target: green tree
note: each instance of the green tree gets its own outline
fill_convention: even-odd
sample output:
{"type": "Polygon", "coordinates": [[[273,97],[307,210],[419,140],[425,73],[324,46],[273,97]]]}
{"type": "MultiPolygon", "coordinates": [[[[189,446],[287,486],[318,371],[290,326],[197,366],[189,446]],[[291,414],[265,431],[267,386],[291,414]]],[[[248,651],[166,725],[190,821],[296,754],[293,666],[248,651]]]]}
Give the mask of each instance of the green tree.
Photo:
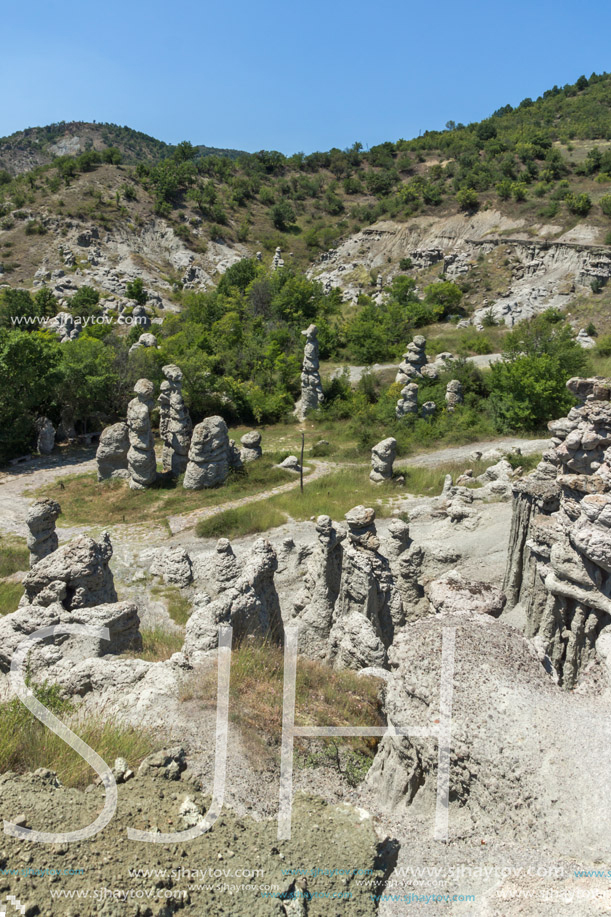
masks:
{"type": "Polygon", "coordinates": [[[479,200],[477,192],[472,188],[465,188],[458,191],[457,196],[457,201],[462,211],[472,212],[478,209],[479,205],[479,200]]]}
{"type": "Polygon", "coordinates": [[[126,285],[126,296],[130,299],[135,301],[140,304],[144,305],[148,298],[148,293],[144,286],[143,280],[139,277],[138,277],[133,280],[128,282],[126,285]]]}
{"type": "Polygon", "coordinates": [[[295,212],[289,201],[281,200],[274,204],[270,210],[270,214],[274,227],[281,231],[286,231],[295,220],[295,212]]]}

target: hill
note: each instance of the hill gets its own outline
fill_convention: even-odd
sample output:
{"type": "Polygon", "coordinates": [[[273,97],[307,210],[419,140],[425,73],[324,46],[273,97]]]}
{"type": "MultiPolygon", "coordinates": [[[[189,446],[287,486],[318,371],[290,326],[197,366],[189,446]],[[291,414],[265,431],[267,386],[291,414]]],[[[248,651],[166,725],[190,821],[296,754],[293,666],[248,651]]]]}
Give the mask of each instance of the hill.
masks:
{"type": "MultiPolygon", "coordinates": [[[[4,169],[14,176],[51,162],[56,158],[67,155],[74,156],[90,150],[101,151],[111,149],[119,150],[123,162],[134,163],[145,161],[158,161],[172,152],[173,146],[139,131],[109,123],[60,122],[42,127],[28,128],[0,139],[0,169],[4,169]]],[[[197,147],[199,156],[219,155],[236,158],[242,151],[222,149],[201,145],[197,147]]]]}

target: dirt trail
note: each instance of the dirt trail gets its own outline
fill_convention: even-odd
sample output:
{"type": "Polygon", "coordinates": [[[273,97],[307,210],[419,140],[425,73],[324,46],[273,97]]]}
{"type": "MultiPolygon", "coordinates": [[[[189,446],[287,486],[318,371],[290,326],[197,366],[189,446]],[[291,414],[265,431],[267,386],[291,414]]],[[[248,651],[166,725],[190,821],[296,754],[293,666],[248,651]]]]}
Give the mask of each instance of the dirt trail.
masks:
{"type": "MultiPolygon", "coordinates": [[[[377,363],[369,366],[346,365],[339,366],[332,371],[331,378],[341,377],[344,369],[348,371],[349,380],[351,384],[356,384],[367,371],[376,374],[391,370],[398,370],[399,363],[391,363],[379,364],[377,363]]],[[[497,353],[467,357],[467,361],[472,363],[479,368],[487,367],[501,360],[503,354],[497,353]]]]}

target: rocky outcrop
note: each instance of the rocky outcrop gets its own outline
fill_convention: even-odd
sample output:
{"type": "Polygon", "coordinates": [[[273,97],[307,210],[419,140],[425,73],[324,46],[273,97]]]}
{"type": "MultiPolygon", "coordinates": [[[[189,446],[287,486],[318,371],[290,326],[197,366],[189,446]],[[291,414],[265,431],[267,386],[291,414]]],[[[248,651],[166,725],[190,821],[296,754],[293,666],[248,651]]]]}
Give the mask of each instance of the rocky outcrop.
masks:
{"type": "Polygon", "coordinates": [[[118,601],[109,564],[113,553],[109,535],[105,532],[100,543],[83,534],[37,562],[23,579],[24,595],[21,604],[34,604],[44,606],[58,603],[68,610],[98,605],[118,601]]]}
{"type": "Polygon", "coordinates": [[[182,587],[190,585],[193,579],[193,572],[191,558],[184,548],[179,546],[172,548],[159,550],[149,570],[152,574],[162,577],[167,584],[182,587]]]}
{"type": "Polygon", "coordinates": [[[261,538],[255,543],[239,577],[213,601],[204,595],[187,623],[183,653],[191,665],[196,664],[218,646],[218,626],[227,623],[232,626],[234,645],[247,636],[254,636],[282,644],[284,632],[278,596],[274,581],[274,575],[277,569],[277,558],[275,550],[267,540],[261,538]]]}
{"type": "Polygon", "coordinates": [[[407,350],[400,365],[396,376],[395,381],[403,386],[412,381],[423,376],[422,370],[427,365],[426,346],[426,339],[421,335],[416,335],[407,347],[407,350]]]}
{"type": "Polygon", "coordinates": [[[14,652],[24,639],[38,629],[65,624],[83,624],[99,628],[104,627],[110,629],[109,641],[94,637],[61,635],[47,638],[28,653],[28,670],[31,675],[45,677],[50,665],[58,665],[65,671],[91,657],[99,657],[109,654],[119,654],[129,649],[138,650],[142,645],[137,608],[133,603],[119,602],[99,604],[94,607],[75,607],[68,610],[63,602],[53,602],[44,605],[36,603],[20,605],[16,612],[0,618],[0,672],[9,673],[14,652]]]}
{"type": "Polygon", "coordinates": [[[36,450],[42,455],[50,455],[54,449],[55,443],[55,429],[50,419],[46,417],[40,417],[36,424],[37,434],[36,450]]]}
{"type": "Polygon", "coordinates": [[[305,417],[308,411],[318,408],[324,399],[319,369],[319,349],[316,325],[312,324],[303,333],[306,339],[301,377],[301,397],[295,408],[295,413],[301,420],[305,417]]]}
{"type": "Polygon", "coordinates": [[[35,501],[30,507],[26,517],[26,524],[28,528],[27,543],[30,554],[30,566],[32,566],[58,549],[58,539],[55,525],[57,519],[61,512],[61,506],[55,501],[48,498],[43,498],[35,501]]]}
{"type": "Polygon", "coordinates": [[[438,579],[429,583],[427,590],[427,597],[435,613],[452,615],[459,614],[485,614],[497,618],[502,612],[506,603],[506,597],[499,589],[487,583],[468,581],[456,570],[451,570],[438,579]]]}
{"type": "Polygon", "coordinates": [[[132,344],[129,350],[130,354],[139,349],[144,348],[157,348],[157,339],[151,332],[143,332],[137,341],[132,344]]]}
{"type": "Polygon", "coordinates": [[[225,422],[222,417],[216,415],[207,418],[194,427],[188,457],[188,463],[184,478],[183,485],[186,489],[197,490],[213,487],[222,484],[227,478],[230,468],[230,452],[228,430],[225,422]]]}
{"type": "Polygon", "coordinates": [[[262,456],[261,435],[257,430],[244,434],[241,438],[241,458],[243,463],[247,464],[254,461],[262,456]]]}
{"type": "Polygon", "coordinates": [[[299,649],[307,655],[323,660],[337,668],[362,668],[387,665],[387,650],[406,618],[403,600],[418,603],[423,595],[415,580],[420,569],[416,551],[408,561],[411,542],[402,522],[395,532],[392,561],[381,553],[375,525],[375,510],[358,505],[346,515],[347,530],[336,528],[329,516],[320,516],[316,522],[317,544],[309,559],[303,586],[293,605],[292,617],[299,625],[299,649]]]}
{"type": "Polygon", "coordinates": [[[417,415],[418,411],[418,385],[412,381],[403,387],[400,398],[398,399],[395,413],[398,419],[411,414],[417,415]]]}
{"type": "Polygon", "coordinates": [[[436,410],[436,403],[430,400],[423,403],[420,412],[421,416],[425,419],[431,417],[435,414],[436,410]]]}
{"type": "Polygon", "coordinates": [[[162,459],[163,470],[176,477],[185,472],[187,467],[189,447],[193,427],[189,414],[185,405],[182,393],[182,383],[183,375],[178,366],[171,364],[162,367],[162,372],[165,377],[165,381],[161,385],[159,398],[160,412],[159,432],[163,442],[162,459]]]}
{"type": "Polygon", "coordinates": [[[391,437],[380,442],[373,447],[371,455],[371,471],[369,477],[373,484],[380,484],[393,479],[393,464],[396,456],[397,444],[397,440],[391,437]]]}
{"type": "Polygon", "coordinates": [[[445,397],[447,410],[452,413],[457,406],[463,403],[464,399],[462,383],[458,380],[452,380],[447,383],[445,397]]]}
{"type": "Polygon", "coordinates": [[[99,482],[111,479],[129,479],[130,475],[128,467],[128,453],[130,444],[128,424],[121,422],[105,428],[101,433],[96,454],[97,472],[97,478],[99,482]]]}
{"type": "Polygon", "coordinates": [[[130,447],[128,451],[128,466],[130,477],[130,488],[134,490],[143,490],[152,485],[156,478],[156,458],[154,448],[154,442],[150,419],[150,412],[152,408],[154,388],[153,383],[146,379],[141,379],[136,382],[134,389],[136,396],[128,405],[127,414],[127,422],[130,447]]]}
{"type": "Polygon", "coordinates": [[[73,316],[69,312],[63,311],[55,315],[47,324],[47,330],[53,331],[59,339],[60,343],[65,343],[72,340],[76,340],[80,336],[81,330],[81,323],[75,323],[73,316]]]}
{"type": "Polygon", "coordinates": [[[527,634],[555,669],[562,684],[572,688],[583,669],[597,660],[596,645],[598,639],[611,624],[611,530],[608,523],[611,519],[611,410],[609,381],[597,379],[573,379],[567,386],[583,402],[580,407],[572,409],[567,417],[548,424],[553,435],[552,447],[544,456],[536,471],[514,487],[514,506],[504,587],[511,607],[519,603],[525,612],[527,634]]]}

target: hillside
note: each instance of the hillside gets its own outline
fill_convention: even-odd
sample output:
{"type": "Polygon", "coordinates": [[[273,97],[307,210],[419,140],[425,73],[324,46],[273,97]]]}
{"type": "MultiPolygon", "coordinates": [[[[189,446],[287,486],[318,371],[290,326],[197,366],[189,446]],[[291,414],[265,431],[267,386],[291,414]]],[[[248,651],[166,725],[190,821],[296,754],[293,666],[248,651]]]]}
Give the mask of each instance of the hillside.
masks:
{"type": "MultiPolygon", "coordinates": [[[[107,123],[61,122],[41,127],[27,128],[0,139],[0,169],[6,170],[13,176],[27,172],[39,166],[48,164],[58,157],[76,155],[90,150],[101,151],[109,149],[119,150],[123,162],[134,163],[145,161],[158,161],[172,152],[171,145],[128,127],[107,123]]],[[[220,155],[236,158],[242,151],[221,149],[201,145],[197,147],[199,156],[220,155]]]]}

